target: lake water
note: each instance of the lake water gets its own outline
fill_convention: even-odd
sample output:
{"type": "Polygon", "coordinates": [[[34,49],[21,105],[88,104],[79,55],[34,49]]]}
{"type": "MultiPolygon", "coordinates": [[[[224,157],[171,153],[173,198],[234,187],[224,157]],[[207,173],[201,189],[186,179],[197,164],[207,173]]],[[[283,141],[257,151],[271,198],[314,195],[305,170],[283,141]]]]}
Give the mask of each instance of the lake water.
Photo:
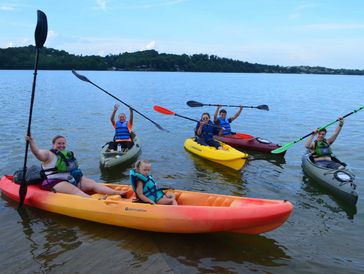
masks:
{"type": "MultiPolygon", "coordinates": [[[[317,127],[324,125],[361,106],[364,78],[359,76],[289,75],[277,74],[170,73],[162,72],[100,72],[82,71],[83,75],[168,129],[169,133],[160,130],[139,115],[135,115],[134,128],[142,144],[142,158],[152,161],[153,174],[161,185],[181,189],[269,199],[287,199],[295,205],[294,212],[283,226],[271,232],[256,236],[233,234],[177,235],[145,232],[103,225],[70,218],[30,208],[19,214],[14,203],[2,196],[0,200],[0,266],[3,273],[198,273],[363,273],[364,265],[363,233],[364,229],[364,165],[362,128],[364,124],[364,110],[347,118],[342,132],[333,146],[334,153],[351,168],[357,177],[359,200],[357,206],[353,208],[342,203],[304,176],[300,164],[304,140],[288,150],[284,159],[253,152],[246,167],[241,171],[235,171],[194,156],[184,150],[183,143],[186,138],[192,136],[195,123],[181,118],[159,114],[152,109],[153,105],[160,105],[182,115],[197,119],[206,111],[213,114],[215,107],[189,108],[185,101],[192,100],[208,103],[256,105],[267,104],[271,110],[244,109],[241,115],[232,125],[234,130],[265,138],[277,143],[283,144],[300,138],[317,127]]],[[[114,135],[109,119],[115,100],[93,86],[79,80],[69,71],[39,71],[38,76],[31,132],[40,148],[50,148],[52,136],[59,134],[67,136],[69,149],[74,151],[86,175],[100,182],[117,182],[128,183],[128,172],[132,165],[110,172],[99,169],[99,157],[100,147],[114,135]]],[[[0,174],[11,174],[23,164],[26,131],[33,75],[33,71],[0,71],[1,106],[0,111],[0,174]]],[[[38,163],[30,153],[29,164],[38,163]]],[[[229,107],[228,114],[234,114],[237,109],[229,107]]],[[[121,105],[121,111],[129,113],[125,107],[121,105]]]]}

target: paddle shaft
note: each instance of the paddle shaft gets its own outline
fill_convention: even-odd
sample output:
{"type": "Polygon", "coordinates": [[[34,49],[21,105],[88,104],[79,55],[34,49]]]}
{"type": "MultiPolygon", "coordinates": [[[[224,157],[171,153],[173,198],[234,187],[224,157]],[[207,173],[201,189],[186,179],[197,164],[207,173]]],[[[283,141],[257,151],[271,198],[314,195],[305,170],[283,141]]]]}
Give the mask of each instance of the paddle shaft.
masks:
{"type": "MultiPolygon", "coordinates": [[[[35,96],[35,91],[37,74],[39,57],[39,48],[36,48],[35,66],[34,71],[32,88],[31,101],[30,106],[28,123],[27,132],[27,136],[30,136],[31,132],[31,125],[33,108],[35,96]]],[[[25,196],[26,198],[27,189],[27,185],[25,181],[27,165],[28,152],[29,146],[29,142],[27,139],[25,149],[25,154],[23,166],[23,175],[19,191],[20,202],[18,208],[19,209],[21,208],[24,202],[25,196]]]]}
{"type": "MultiPolygon", "coordinates": [[[[196,119],[191,118],[184,116],[174,113],[175,116],[179,117],[192,121],[199,123],[202,122],[196,119]]],[[[221,129],[221,127],[214,125],[207,125],[213,127],[220,129],[221,129]]]]}
{"type": "MultiPolygon", "coordinates": [[[[276,154],[281,153],[287,150],[292,146],[297,143],[311,135],[315,133],[313,130],[312,132],[311,132],[297,140],[291,142],[284,145],[283,146],[272,151],[271,152],[271,153],[276,154]]],[[[364,109],[364,105],[359,108],[347,114],[342,117],[343,119],[363,109],[364,109]]],[[[339,121],[339,119],[337,119],[317,129],[320,130],[321,130],[330,126],[339,121]]]]}
{"type": "Polygon", "coordinates": [[[226,105],[210,104],[202,104],[205,106],[214,106],[229,107],[236,107],[251,108],[258,108],[255,106],[247,106],[241,105],[243,106],[237,105],[226,105]]]}
{"type": "Polygon", "coordinates": [[[131,109],[149,121],[155,125],[158,129],[166,131],[168,131],[162,127],[157,123],[149,118],[143,114],[139,112],[139,111],[132,107],[128,104],[118,98],[109,92],[94,83],[86,77],[82,75],[79,74],[73,70],[72,71],[72,72],[75,76],[81,80],[89,83],[96,87],[105,93],[113,98],[131,109]]]}

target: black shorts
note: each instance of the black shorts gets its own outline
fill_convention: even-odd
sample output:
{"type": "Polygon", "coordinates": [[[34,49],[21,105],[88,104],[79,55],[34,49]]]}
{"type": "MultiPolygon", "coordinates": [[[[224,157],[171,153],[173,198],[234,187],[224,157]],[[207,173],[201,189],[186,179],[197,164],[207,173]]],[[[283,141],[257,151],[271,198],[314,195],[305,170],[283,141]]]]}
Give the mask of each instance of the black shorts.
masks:
{"type": "Polygon", "coordinates": [[[108,149],[117,151],[117,146],[120,145],[122,149],[131,149],[133,147],[134,143],[133,141],[127,141],[123,142],[109,142],[109,144],[108,149]]]}
{"type": "Polygon", "coordinates": [[[205,139],[201,138],[196,138],[196,142],[202,145],[215,147],[216,149],[221,146],[220,143],[214,140],[213,139],[209,140],[206,141],[205,139]]]}

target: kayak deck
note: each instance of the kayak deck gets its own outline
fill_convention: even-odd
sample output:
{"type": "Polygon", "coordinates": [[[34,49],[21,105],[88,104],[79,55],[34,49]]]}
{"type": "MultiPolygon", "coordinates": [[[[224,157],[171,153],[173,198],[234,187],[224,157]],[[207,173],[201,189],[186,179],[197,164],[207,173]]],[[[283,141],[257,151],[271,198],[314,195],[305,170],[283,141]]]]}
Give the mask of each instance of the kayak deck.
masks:
{"type": "Polygon", "coordinates": [[[189,138],[185,140],[184,145],[185,149],[192,153],[197,155],[208,160],[218,163],[236,170],[240,170],[246,163],[248,156],[248,154],[241,152],[226,144],[221,142],[220,143],[224,150],[219,150],[214,147],[202,145],[198,143],[193,138],[189,138]]]}
{"type": "MultiPolygon", "coordinates": [[[[287,201],[247,198],[224,195],[178,190],[171,190],[176,196],[179,206],[152,205],[132,202],[135,197],[130,185],[105,184],[115,189],[128,191],[126,199],[116,195],[105,196],[98,194],[94,194],[91,199],[73,195],[51,192],[40,189],[39,185],[29,185],[25,203],[27,205],[48,211],[86,220],[107,224],[142,230],[173,233],[196,233],[227,232],[235,232],[249,234],[258,234],[272,230],[282,225],[287,219],[291,213],[293,208],[292,204],[287,201]]],[[[0,185],[3,194],[14,200],[18,201],[19,186],[11,181],[11,176],[1,178],[0,185]]]]}

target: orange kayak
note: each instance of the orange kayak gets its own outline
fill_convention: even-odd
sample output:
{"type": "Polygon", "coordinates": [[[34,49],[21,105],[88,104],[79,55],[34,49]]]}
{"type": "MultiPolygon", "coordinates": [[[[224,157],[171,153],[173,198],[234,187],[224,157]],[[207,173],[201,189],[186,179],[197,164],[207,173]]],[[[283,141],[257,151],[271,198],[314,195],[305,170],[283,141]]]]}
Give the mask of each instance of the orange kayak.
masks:
{"type": "MultiPolygon", "coordinates": [[[[175,193],[179,206],[154,205],[133,202],[135,196],[130,185],[105,184],[115,189],[128,191],[127,198],[122,198],[118,195],[108,195],[94,194],[91,199],[74,195],[50,192],[41,189],[39,185],[29,185],[26,198],[24,204],[47,211],[81,219],[112,225],[142,230],[171,233],[200,233],[223,232],[233,232],[249,234],[260,234],[278,228],[287,220],[293,209],[292,205],[289,201],[247,198],[215,194],[177,190],[170,190],[175,193]]],[[[19,201],[19,185],[12,181],[13,176],[3,176],[0,180],[0,188],[3,194],[13,200],[19,201]]]]}

